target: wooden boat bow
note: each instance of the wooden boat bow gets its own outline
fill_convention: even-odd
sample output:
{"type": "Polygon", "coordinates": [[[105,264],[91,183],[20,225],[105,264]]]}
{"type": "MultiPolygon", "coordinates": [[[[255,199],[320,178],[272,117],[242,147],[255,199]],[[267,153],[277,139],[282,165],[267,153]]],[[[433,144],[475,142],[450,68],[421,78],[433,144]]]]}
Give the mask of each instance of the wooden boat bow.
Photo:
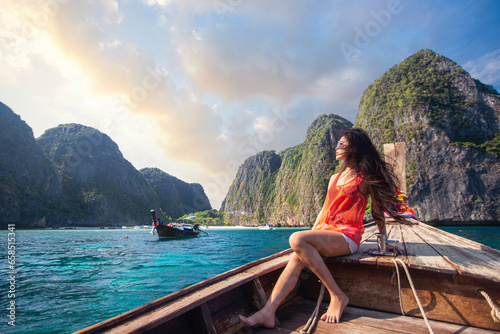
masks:
{"type": "MultiPolygon", "coordinates": [[[[406,264],[427,317],[433,321],[441,321],[439,326],[470,326],[467,332],[476,333],[487,333],[483,329],[500,330],[500,324],[496,324],[490,316],[491,307],[478,290],[486,291],[495,304],[500,300],[500,252],[485,246],[420,223],[416,225],[388,225],[389,239],[398,239],[405,253],[397,257],[406,264]]],[[[238,319],[238,314],[248,315],[261,308],[266,301],[278,277],[288,261],[292,252],[290,249],[265,258],[255,261],[186,288],[135,309],[82,330],[76,333],[236,333],[244,326],[238,319]]],[[[377,244],[366,242],[378,229],[374,226],[367,226],[359,252],[348,256],[324,259],[341,288],[350,297],[350,305],[345,313],[347,321],[358,321],[364,317],[385,314],[393,318],[401,314],[400,301],[409,320],[423,317],[406,278],[401,277],[401,292],[398,288],[394,258],[370,255],[369,250],[374,249],[377,244]]],[[[295,314],[287,318],[285,313],[277,313],[284,326],[294,326],[294,332],[303,328],[319,294],[321,286],[316,276],[306,269],[302,274],[295,290],[290,294],[282,305],[282,310],[294,309],[305,314],[301,316],[295,314]],[[293,319],[305,319],[297,326],[293,319]]],[[[283,332],[283,327],[278,331],[264,329],[263,333],[283,332]]],[[[339,326],[343,324],[328,324],[321,322],[319,326],[339,326]]],[[[325,293],[325,301],[330,298],[325,293]]]]}
{"type": "MultiPolygon", "coordinates": [[[[347,256],[324,259],[339,286],[349,296],[350,304],[344,311],[341,325],[321,323],[318,329],[322,333],[331,333],[335,325],[335,331],[346,333],[364,333],[368,332],[419,333],[425,330],[418,318],[423,316],[415,296],[420,300],[423,310],[434,326],[438,326],[441,333],[459,332],[476,333],[489,333],[500,330],[500,325],[491,317],[500,298],[500,251],[443,231],[423,223],[403,224],[388,222],[388,239],[398,240],[403,252],[395,262],[393,257],[371,255],[370,251],[378,246],[374,243],[367,242],[378,232],[375,224],[367,224],[358,253],[347,256]],[[415,287],[414,295],[408,280],[400,279],[398,284],[396,266],[400,260],[404,264],[415,287]],[[401,313],[411,316],[402,318],[401,313]]],[[[278,277],[289,260],[292,251],[290,249],[265,258],[255,261],[204,281],[77,332],[82,333],[237,333],[243,326],[237,314],[249,315],[261,308],[270,294],[278,277]]],[[[278,317],[284,317],[281,327],[275,329],[251,330],[255,333],[297,333],[306,324],[307,318],[314,308],[313,301],[317,299],[321,289],[321,284],[313,273],[306,269],[302,273],[296,287],[285,300],[278,311],[278,317]]],[[[405,186],[405,149],[402,143],[384,145],[386,156],[397,162],[396,166],[403,191],[405,186]]]]}
{"type": "MultiPolygon", "coordinates": [[[[417,288],[417,292],[423,304],[427,316],[432,319],[470,326],[500,330],[500,324],[495,324],[490,314],[491,308],[485,299],[477,290],[485,290],[493,300],[500,300],[500,252],[484,245],[443,231],[423,223],[409,225],[397,224],[388,224],[388,238],[399,240],[399,247],[403,249],[403,254],[397,257],[407,265],[417,288]]],[[[370,256],[369,250],[375,248],[374,244],[365,241],[373,237],[377,230],[376,225],[366,228],[359,252],[352,255],[336,258],[328,258],[326,261],[339,285],[349,297],[352,305],[395,313],[401,313],[395,274],[395,264],[392,257],[370,256]],[[352,285],[353,275],[358,285],[352,285]],[[361,286],[363,293],[358,292],[361,286]]],[[[422,316],[407,280],[403,280],[401,300],[407,314],[420,317],[422,316]]]]}

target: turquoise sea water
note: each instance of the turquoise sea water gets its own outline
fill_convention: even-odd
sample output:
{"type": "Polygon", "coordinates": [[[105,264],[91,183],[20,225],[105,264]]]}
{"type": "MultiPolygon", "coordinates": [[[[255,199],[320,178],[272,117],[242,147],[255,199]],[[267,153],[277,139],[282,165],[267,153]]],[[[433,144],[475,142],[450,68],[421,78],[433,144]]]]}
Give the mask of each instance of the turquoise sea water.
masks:
{"type": "Polygon", "coordinates": [[[7,259],[7,230],[0,234],[2,272],[0,276],[4,292],[2,296],[0,333],[70,333],[129,310],[193,284],[249,262],[275,253],[288,248],[288,237],[296,230],[286,229],[265,232],[257,229],[226,230],[220,229],[208,229],[209,235],[190,239],[160,240],[148,230],[16,230],[16,271],[15,298],[8,298],[9,289],[7,259]],[[15,300],[15,328],[9,325],[7,306],[11,300],[15,300]]]}
{"type": "MultiPolygon", "coordinates": [[[[146,230],[16,230],[15,289],[15,298],[7,297],[10,288],[7,255],[7,231],[0,231],[2,297],[0,323],[0,333],[70,333],[124,312],[198,282],[249,262],[275,253],[288,248],[288,238],[296,229],[280,229],[272,231],[263,231],[256,229],[207,229],[210,235],[191,239],[159,240],[146,230]],[[15,299],[15,327],[10,326],[7,307],[15,299]]],[[[448,227],[443,229],[500,249],[500,227],[448,227]]]]}
{"type": "Polygon", "coordinates": [[[483,227],[475,226],[449,226],[447,227],[437,227],[440,229],[463,237],[483,244],[496,249],[500,250],[500,226],[481,226],[483,227]]]}

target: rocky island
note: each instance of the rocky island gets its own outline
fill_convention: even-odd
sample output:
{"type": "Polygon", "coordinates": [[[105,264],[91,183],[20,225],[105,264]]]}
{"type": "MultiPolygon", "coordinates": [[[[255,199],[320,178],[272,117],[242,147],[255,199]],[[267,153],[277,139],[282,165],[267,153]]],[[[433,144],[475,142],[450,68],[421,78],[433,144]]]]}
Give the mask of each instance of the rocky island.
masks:
{"type": "Polygon", "coordinates": [[[353,126],[365,129],[381,151],[384,143],[404,141],[407,145],[406,184],[410,205],[415,208],[421,220],[432,224],[498,224],[500,217],[500,96],[495,89],[474,79],[455,62],[430,50],[421,50],[389,70],[367,88],[362,97],[354,126],[347,120],[335,115],[321,115],[309,128],[304,143],[280,152],[262,152],[248,158],[240,168],[221,208],[228,223],[241,224],[256,224],[262,221],[277,224],[300,226],[311,225],[319,212],[326,192],[328,179],[338,165],[336,161],[330,161],[330,152],[344,130],[353,126]]]}

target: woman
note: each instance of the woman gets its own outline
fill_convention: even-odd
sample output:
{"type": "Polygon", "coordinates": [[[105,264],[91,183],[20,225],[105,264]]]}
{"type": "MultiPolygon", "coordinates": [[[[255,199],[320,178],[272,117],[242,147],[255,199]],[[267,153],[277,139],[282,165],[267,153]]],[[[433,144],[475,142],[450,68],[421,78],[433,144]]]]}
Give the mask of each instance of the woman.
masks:
{"type": "MultiPolygon", "coordinates": [[[[394,176],[391,170],[381,158],[365,130],[353,128],[344,132],[336,147],[336,159],[343,162],[341,171],[331,177],[325,202],[311,230],[292,233],[290,240],[290,246],[294,251],[289,262],[280,276],[266,304],[261,310],[249,317],[239,316],[241,321],[249,326],[261,325],[270,328],[275,327],[275,313],[279,305],[295,286],[302,270],[307,267],[323,282],[331,297],[328,309],[321,319],[329,323],[339,322],[344,309],[349,304],[349,298],[338,286],[323,260],[322,256],[331,257],[352,254],[358,250],[364,228],[362,220],[366,208],[368,195],[372,198],[372,213],[380,233],[386,233],[384,210],[393,218],[400,220],[394,211],[394,205],[398,204],[395,196],[397,189],[394,176]]],[[[399,248],[387,244],[387,249],[400,252],[399,248]]]]}

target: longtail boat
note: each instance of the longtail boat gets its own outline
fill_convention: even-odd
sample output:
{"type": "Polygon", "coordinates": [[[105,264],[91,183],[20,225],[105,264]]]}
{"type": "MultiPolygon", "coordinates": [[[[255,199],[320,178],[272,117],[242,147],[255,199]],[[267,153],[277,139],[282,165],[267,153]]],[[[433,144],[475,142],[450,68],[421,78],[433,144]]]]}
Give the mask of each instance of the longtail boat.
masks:
{"type": "Polygon", "coordinates": [[[158,225],[154,227],[160,238],[186,238],[195,237],[199,235],[200,231],[196,228],[190,225],[183,224],[178,227],[171,226],[165,225],[158,225]]]}
{"type": "MultiPolygon", "coordinates": [[[[273,329],[244,327],[237,314],[250,315],[262,308],[292,253],[291,249],[260,259],[206,280],[79,331],[78,334],[102,333],[194,333],[220,334],[239,333],[364,333],[497,333],[500,329],[500,251],[408,218],[407,223],[403,224],[388,220],[387,224],[388,238],[397,240],[404,254],[396,255],[386,251],[384,239],[377,236],[378,229],[374,223],[366,224],[359,251],[352,255],[324,259],[339,286],[349,296],[350,302],[344,311],[340,323],[327,323],[317,319],[327,310],[329,297],[315,275],[307,269],[303,271],[296,286],[283,302],[277,312],[278,323],[273,329]]],[[[397,153],[400,159],[405,159],[404,155],[397,153]]]]}
{"type": "Polygon", "coordinates": [[[157,233],[159,238],[189,238],[198,236],[200,233],[200,231],[197,224],[193,225],[187,224],[175,224],[175,223],[167,225],[159,224],[157,222],[155,210],[151,210],[151,214],[153,218],[153,228],[151,234],[157,233]]]}

